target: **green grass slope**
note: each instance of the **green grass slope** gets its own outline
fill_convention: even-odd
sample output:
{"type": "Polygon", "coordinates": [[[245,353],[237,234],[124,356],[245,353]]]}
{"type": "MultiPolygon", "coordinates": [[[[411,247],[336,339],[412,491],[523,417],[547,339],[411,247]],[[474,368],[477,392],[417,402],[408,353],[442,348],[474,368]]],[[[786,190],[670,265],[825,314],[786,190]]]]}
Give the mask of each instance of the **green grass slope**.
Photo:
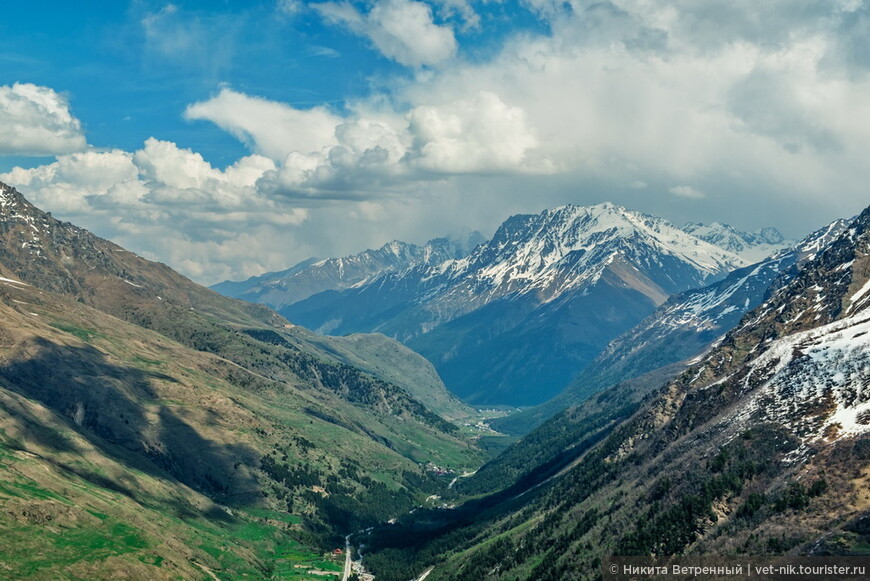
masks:
{"type": "Polygon", "coordinates": [[[157,330],[176,320],[172,334],[204,350],[193,349],[156,331],[125,322],[73,300],[24,284],[0,282],[0,536],[3,540],[0,563],[12,578],[209,578],[206,568],[225,578],[253,577],[305,578],[295,574],[324,567],[320,552],[341,542],[340,536],[405,512],[446,485],[424,470],[424,462],[466,469],[479,463],[480,452],[451,433],[451,425],[405,394],[400,388],[309,350],[255,339],[265,331],[280,337],[283,329],[220,325],[212,316],[169,304],[151,320],[157,330]]]}
{"type": "Polygon", "coordinates": [[[445,386],[434,367],[428,360],[400,343],[381,334],[354,334],[343,337],[320,336],[297,326],[293,335],[301,335],[302,340],[320,347],[344,362],[403,388],[412,397],[424,404],[429,409],[450,420],[464,419],[475,414],[475,410],[450,393],[445,386]]]}

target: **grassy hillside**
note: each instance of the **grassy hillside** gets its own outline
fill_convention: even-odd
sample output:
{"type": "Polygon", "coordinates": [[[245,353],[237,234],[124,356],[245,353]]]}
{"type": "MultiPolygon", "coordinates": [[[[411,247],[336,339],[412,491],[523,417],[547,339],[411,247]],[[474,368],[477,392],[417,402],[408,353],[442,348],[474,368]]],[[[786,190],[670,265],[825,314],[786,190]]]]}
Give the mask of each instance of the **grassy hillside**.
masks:
{"type": "Polygon", "coordinates": [[[431,410],[448,419],[455,420],[469,417],[477,412],[448,391],[432,364],[423,357],[400,343],[381,334],[354,334],[343,337],[330,337],[317,335],[301,327],[294,327],[292,334],[300,337],[308,343],[316,345],[348,364],[370,373],[400,387],[431,410]]]}
{"type": "Polygon", "coordinates": [[[348,366],[311,344],[305,347],[284,328],[221,323],[215,316],[171,304],[131,312],[155,330],[125,322],[74,300],[21,283],[0,282],[0,504],[1,563],[14,577],[88,579],[119,575],[126,578],[210,578],[204,567],[227,577],[285,575],[331,567],[320,555],[325,548],[343,545],[342,535],[401,514],[447,485],[424,468],[429,463],[465,470],[479,464],[481,452],[458,437],[457,430],[393,384],[348,366]]]}

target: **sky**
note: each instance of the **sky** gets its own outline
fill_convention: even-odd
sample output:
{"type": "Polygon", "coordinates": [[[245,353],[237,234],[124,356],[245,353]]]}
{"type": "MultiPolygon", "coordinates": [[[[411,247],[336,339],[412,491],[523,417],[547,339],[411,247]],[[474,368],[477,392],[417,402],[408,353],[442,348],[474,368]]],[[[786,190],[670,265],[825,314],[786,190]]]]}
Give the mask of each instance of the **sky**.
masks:
{"type": "Polygon", "coordinates": [[[771,224],[796,239],[836,218],[854,215],[870,203],[870,0],[603,0],[403,0],[134,1],[31,2],[0,1],[0,180],[14,186],[39,207],[207,284],[284,269],[306,258],[347,255],[396,239],[412,242],[477,230],[489,235],[506,217],[571,203],[590,204],[609,201],[681,223],[721,221],[749,231],[771,224]]]}

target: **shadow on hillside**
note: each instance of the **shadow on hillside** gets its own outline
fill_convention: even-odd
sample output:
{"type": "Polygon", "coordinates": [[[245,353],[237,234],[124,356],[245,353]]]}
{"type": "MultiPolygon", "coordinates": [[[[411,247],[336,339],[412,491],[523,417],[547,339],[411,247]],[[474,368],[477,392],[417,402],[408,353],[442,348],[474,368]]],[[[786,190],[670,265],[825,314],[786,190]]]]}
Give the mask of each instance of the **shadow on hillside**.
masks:
{"type": "MultiPolygon", "coordinates": [[[[12,362],[0,368],[0,374],[10,390],[42,404],[66,419],[70,427],[108,457],[127,467],[158,477],[170,476],[224,504],[246,505],[257,499],[257,483],[242,466],[258,466],[259,454],[253,449],[244,445],[215,442],[204,437],[174,410],[159,404],[153,382],[158,381],[176,382],[171,376],[110,363],[102,353],[91,347],[62,346],[38,337],[36,355],[26,360],[12,362]]],[[[27,435],[40,445],[59,452],[74,451],[73,445],[31,415],[23,418],[15,406],[1,403],[3,410],[21,421],[27,435]]],[[[138,491],[135,476],[108,479],[104,476],[85,472],[80,468],[65,466],[71,471],[97,485],[134,497],[138,491]]]]}

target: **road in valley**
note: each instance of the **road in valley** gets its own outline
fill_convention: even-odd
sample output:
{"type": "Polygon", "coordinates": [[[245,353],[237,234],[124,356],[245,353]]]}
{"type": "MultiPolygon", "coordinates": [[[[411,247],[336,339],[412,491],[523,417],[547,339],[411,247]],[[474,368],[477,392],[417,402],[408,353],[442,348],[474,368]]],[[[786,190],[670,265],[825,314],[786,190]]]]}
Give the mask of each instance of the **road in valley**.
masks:
{"type": "Polygon", "coordinates": [[[350,535],[347,535],[346,538],[345,557],[345,561],[343,573],[342,581],[348,581],[351,573],[351,552],[350,535]]]}

